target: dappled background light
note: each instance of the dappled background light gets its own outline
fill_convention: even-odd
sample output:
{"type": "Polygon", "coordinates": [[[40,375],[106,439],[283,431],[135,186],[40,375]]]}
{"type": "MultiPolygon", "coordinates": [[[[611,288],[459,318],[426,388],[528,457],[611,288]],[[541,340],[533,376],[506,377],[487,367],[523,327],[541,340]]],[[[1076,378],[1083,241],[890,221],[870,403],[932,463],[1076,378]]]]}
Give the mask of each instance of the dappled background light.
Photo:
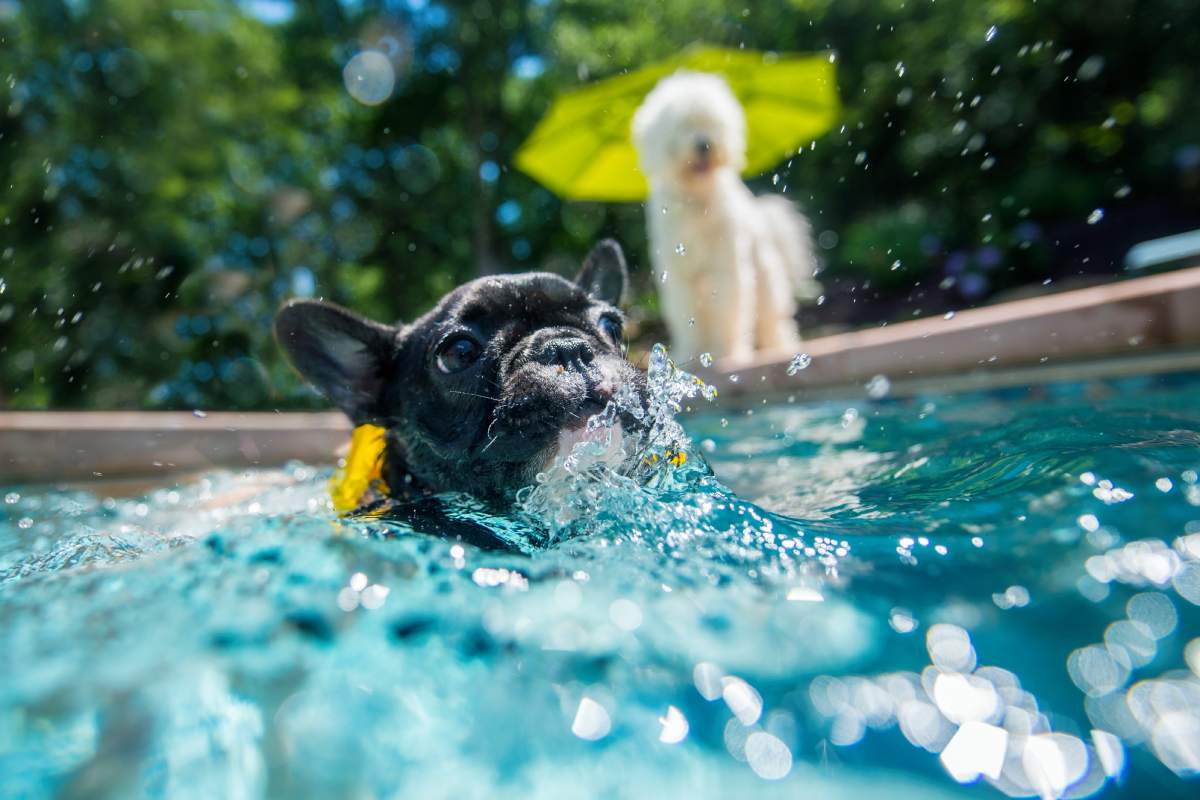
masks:
{"type": "Polygon", "coordinates": [[[1200,145],[1194,132],[1197,34],[1185,0],[1008,4],[853,4],[810,2],[746,4],[685,0],[638,4],[596,0],[517,3],[221,1],[146,4],[132,0],[41,2],[0,1],[0,166],[8,184],[0,200],[0,404],[13,407],[307,408],[320,402],[284,367],[267,333],[270,313],[285,296],[325,296],[384,319],[411,318],[454,284],[481,273],[538,267],[569,272],[596,237],[614,234],[628,246],[637,290],[629,331],[645,346],[661,335],[638,205],[564,202],[512,167],[512,155],[557,93],[667,57],[694,41],[768,51],[833,52],[844,112],[832,131],[753,181],[756,188],[785,192],[812,217],[826,292],[801,315],[811,331],[952,313],[996,298],[1064,288],[1123,271],[1122,255],[1134,242],[1200,225],[1200,145]]]}

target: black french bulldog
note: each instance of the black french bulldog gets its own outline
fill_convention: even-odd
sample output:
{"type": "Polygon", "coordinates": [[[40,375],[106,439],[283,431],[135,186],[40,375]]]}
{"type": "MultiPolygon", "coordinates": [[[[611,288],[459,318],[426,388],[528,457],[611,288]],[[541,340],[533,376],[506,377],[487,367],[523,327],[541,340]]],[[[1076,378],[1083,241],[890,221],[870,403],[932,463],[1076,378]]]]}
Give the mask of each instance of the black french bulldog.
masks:
{"type": "Polygon", "coordinates": [[[387,429],[383,476],[397,500],[450,491],[464,492],[491,503],[506,503],[558,454],[593,414],[601,411],[623,385],[632,386],[640,399],[645,396],[645,377],[624,357],[622,315],[617,307],[628,281],[624,257],[617,242],[604,239],[592,249],[574,282],[554,274],[540,272],[479,278],[450,292],[429,312],[413,322],[393,327],[373,322],[335,305],[314,301],[290,301],[275,316],[274,334],[299,372],[357,425],[371,423],[387,429]]]}

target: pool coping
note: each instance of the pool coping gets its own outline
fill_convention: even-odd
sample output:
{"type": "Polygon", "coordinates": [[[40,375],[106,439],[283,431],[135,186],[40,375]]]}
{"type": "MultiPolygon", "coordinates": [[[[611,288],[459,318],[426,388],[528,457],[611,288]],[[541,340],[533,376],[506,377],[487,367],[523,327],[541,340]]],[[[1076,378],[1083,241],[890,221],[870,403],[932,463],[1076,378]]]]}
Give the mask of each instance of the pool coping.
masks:
{"type": "MultiPolygon", "coordinates": [[[[812,365],[790,377],[786,368],[794,353],[765,354],[743,363],[719,362],[714,369],[696,371],[720,389],[719,406],[733,408],[771,397],[808,401],[840,397],[866,397],[864,384],[877,374],[887,376],[894,398],[929,392],[956,392],[1171,372],[1200,371],[1200,268],[1189,269],[964,311],[949,318],[927,318],[810,340],[803,349],[812,356],[812,365]]],[[[0,484],[167,477],[216,467],[239,468],[281,464],[291,460],[330,464],[347,441],[350,424],[339,412],[0,411],[0,484]]]]}
{"type": "Polygon", "coordinates": [[[340,412],[210,412],[204,413],[167,411],[33,412],[0,412],[0,482],[48,482],[161,476],[219,467],[247,467],[282,464],[294,460],[328,464],[348,439],[350,423],[340,412]]]}
{"type": "MultiPolygon", "coordinates": [[[[818,389],[839,391],[862,386],[876,375],[884,375],[896,388],[912,382],[941,381],[948,392],[963,386],[976,388],[1018,373],[1022,382],[1068,380],[1058,368],[1070,365],[1069,374],[1097,374],[1105,368],[1095,361],[1127,356],[1156,356],[1144,371],[1165,369],[1177,355],[1200,345],[1200,266],[1171,272],[962,311],[947,317],[924,318],[805,341],[801,349],[812,357],[809,367],[788,376],[792,352],[764,353],[742,362],[719,361],[712,370],[698,369],[700,376],[716,385],[727,402],[751,396],[788,394],[818,389]],[[1048,368],[1044,378],[1039,369],[1048,368]]],[[[1118,368],[1126,374],[1133,365],[1124,363],[1118,368]]]]}

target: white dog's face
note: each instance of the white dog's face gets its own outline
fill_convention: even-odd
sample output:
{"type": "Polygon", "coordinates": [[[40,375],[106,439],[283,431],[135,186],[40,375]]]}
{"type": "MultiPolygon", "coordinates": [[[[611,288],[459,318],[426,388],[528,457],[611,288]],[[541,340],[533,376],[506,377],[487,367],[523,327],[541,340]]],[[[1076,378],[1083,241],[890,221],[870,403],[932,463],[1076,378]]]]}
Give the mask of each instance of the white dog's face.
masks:
{"type": "Polygon", "coordinates": [[[691,193],[702,193],[710,188],[715,174],[725,167],[739,174],[745,163],[746,131],[745,116],[739,103],[723,79],[713,74],[680,71],[660,81],[647,96],[635,114],[633,122],[633,137],[641,168],[653,186],[672,186],[691,193]]]}

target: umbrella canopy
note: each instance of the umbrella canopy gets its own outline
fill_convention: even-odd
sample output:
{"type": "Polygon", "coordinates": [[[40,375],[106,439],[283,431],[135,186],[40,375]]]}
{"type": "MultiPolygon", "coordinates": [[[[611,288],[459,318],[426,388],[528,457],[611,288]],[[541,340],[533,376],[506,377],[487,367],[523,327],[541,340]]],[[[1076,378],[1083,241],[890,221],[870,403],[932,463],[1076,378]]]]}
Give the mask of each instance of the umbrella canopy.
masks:
{"type": "Polygon", "coordinates": [[[648,195],[648,185],[638,166],[631,136],[632,117],[644,98],[661,79],[681,69],[721,74],[745,108],[748,130],[747,176],[757,175],[797,152],[798,147],[829,130],[840,114],[833,61],[828,54],[799,56],[702,46],[689,49],[677,57],[560,95],[514,157],[516,166],[564,198],[605,201],[639,201],[648,195]]]}

